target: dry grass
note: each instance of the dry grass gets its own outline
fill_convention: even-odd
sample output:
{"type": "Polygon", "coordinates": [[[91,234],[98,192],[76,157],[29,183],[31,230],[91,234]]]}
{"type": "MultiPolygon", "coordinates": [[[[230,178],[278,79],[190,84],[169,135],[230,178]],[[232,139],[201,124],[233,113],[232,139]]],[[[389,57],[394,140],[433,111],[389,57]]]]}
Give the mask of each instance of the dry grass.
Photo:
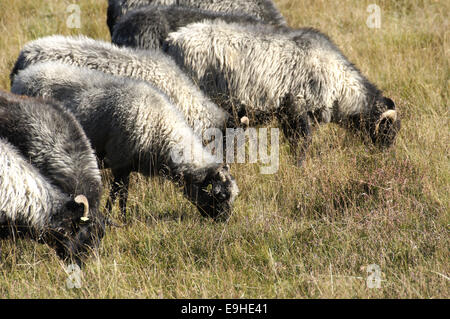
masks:
{"type": "MultiPolygon", "coordinates": [[[[397,104],[402,116],[402,129],[395,146],[383,153],[334,125],[324,126],[317,130],[303,168],[295,167],[284,143],[282,150],[280,171],[274,175],[259,175],[257,165],[237,164],[231,167],[241,190],[232,218],[228,224],[215,223],[201,217],[174,186],[165,181],[134,176],[129,207],[134,222],[129,228],[110,229],[97,255],[89,260],[83,272],[82,289],[66,289],[64,266],[49,247],[26,240],[1,242],[0,279],[0,296],[7,298],[39,297],[50,298],[113,298],[120,297],[143,298],[234,298],[239,297],[260,298],[449,298],[449,181],[449,46],[448,1],[427,0],[377,1],[382,9],[381,29],[368,29],[366,7],[375,1],[326,0],[278,0],[278,5],[293,27],[313,26],[329,34],[351,60],[397,104]],[[368,264],[379,264],[382,273],[381,289],[369,289],[366,284],[368,264]]],[[[27,41],[50,34],[84,34],[96,38],[110,40],[106,25],[106,1],[80,0],[82,12],[82,29],[72,30],[65,27],[66,9],[71,1],[24,0],[20,1],[0,0],[0,87],[9,89],[9,73],[21,48],[27,41]]]]}

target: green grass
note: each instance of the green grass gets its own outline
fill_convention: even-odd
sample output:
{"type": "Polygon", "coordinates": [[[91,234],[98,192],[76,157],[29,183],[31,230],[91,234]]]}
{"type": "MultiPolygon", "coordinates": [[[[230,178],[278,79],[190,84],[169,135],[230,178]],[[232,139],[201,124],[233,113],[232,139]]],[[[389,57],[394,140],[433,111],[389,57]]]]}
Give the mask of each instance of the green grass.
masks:
{"type": "MultiPolygon", "coordinates": [[[[133,176],[129,205],[132,225],[109,230],[98,253],[86,262],[81,289],[67,289],[64,265],[47,246],[29,240],[1,241],[0,296],[6,298],[338,298],[449,298],[449,224],[450,163],[449,158],[449,2],[428,0],[376,1],[382,10],[381,29],[368,29],[366,7],[375,1],[313,0],[278,0],[277,4],[292,27],[311,26],[326,32],[353,62],[396,103],[402,119],[402,128],[394,146],[382,152],[335,125],[322,126],[317,130],[303,167],[296,167],[285,142],[281,150],[280,171],[274,175],[261,175],[257,164],[236,164],[231,167],[241,191],[229,223],[215,223],[202,217],[173,184],[157,178],[150,180],[138,175],[133,176]],[[366,286],[367,268],[371,264],[379,265],[382,272],[381,289],[371,289],[366,286]]],[[[9,73],[21,48],[27,41],[51,34],[79,34],[110,41],[106,24],[106,1],[86,0],[78,1],[82,10],[82,29],[67,29],[65,22],[67,17],[66,8],[72,1],[21,0],[0,2],[0,88],[9,89],[9,73]]],[[[114,217],[120,216],[116,207],[114,217]]]]}

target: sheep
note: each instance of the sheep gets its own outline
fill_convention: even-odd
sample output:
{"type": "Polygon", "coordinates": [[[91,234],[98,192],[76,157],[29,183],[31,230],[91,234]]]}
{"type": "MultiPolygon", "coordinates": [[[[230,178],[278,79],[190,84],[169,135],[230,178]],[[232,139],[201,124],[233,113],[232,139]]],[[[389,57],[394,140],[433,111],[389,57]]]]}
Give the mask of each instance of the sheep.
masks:
{"type": "Polygon", "coordinates": [[[108,0],[107,19],[107,24],[112,37],[114,26],[120,19],[124,15],[134,9],[140,8],[149,5],[175,5],[226,13],[243,14],[253,16],[267,23],[278,26],[286,26],[287,23],[285,19],[276,7],[272,0],[191,0],[108,0]]]}
{"type": "Polygon", "coordinates": [[[69,196],[48,180],[22,155],[20,151],[5,139],[0,139],[0,237],[5,238],[20,235],[27,235],[38,241],[46,243],[55,250],[58,256],[64,260],[71,260],[77,262],[80,266],[89,248],[98,246],[100,240],[103,235],[101,231],[90,218],[88,199],[83,195],[79,195],[74,198],[69,196]]]}
{"type": "Polygon", "coordinates": [[[143,49],[161,49],[165,39],[169,32],[173,32],[178,28],[188,24],[206,19],[210,20],[219,19],[229,22],[251,23],[253,24],[258,23],[259,20],[251,16],[238,14],[231,14],[204,10],[174,5],[170,6],[158,6],[150,5],[129,12],[125,15],[115,24],[112,36],[112,42],[120,46],[125,46],[143,49]]]}
{"type": "Polygon", "coordinates": [[[90,139],[98,157],[104,161],[106,168],[110,168],[114,178],[108,209],[119,194],[121,212],[126,216],[126,204],[130,172],[135,171],[148,176],[157,175],[166,177],[183,186],[184,194],[199,210],[202,215],[222,220],[228,219],[234,201],[239,192],[236,182],[229,172],[229,167],[224,165],[203,146],[200,139],[193,132],[178,109],[171,104],[167,97],[148,83],[123,77],[118,77],[85,68],[76,67],[55,62],[47,62],[33,65],[20,72],[14,79],[12,91],[21,94],[54,98],[74,113],[90,139]]]}
{"type": "MultiPolygon", "coordinates": [[[[194,128],[195,133],[199,136],[206,136],[205,131],[212,128],[223,130],[231,118],[225,111],[213,103],[209,99],[175,63],[171,58],[158,50],[136,50],[129,48],[120,48],[115,45],[101,41],[97,41],[83,36],[75,37],[51,36],[32,41],[26,44],[20,53],[10,76],[12,82],[17,72],[36,62],[57,61],[77,66],[83,66],[115,75],[127,76],[140,80],[147,81],[167,95],[171,101],[183,112],[190,126],[194,128]]],[[[205,138],[205,145],[211,141],[205,138]]]]}
{"type": "Polygon", "coordinates": [[[276,116],[279,120],[282,129],[296,153],[300,148],[299,165],[311,140],[311,121],[337,123],[347,128],[360,130],[367,134],[376,145],[386,147],[392,144],[400,127],[400,122],[392,100],[383,96],[381,91],[364,77],[361,73],[344,55],[327,36],[316,30],[310,28],[281,30],[265,24],[249,25],[206,20],[180,28],[175,32],[169,33],[164,50],[194,79],[213,101],[229,110],[236,108],[239,116],[249,116],[254,124],[262,124],[276,116]],[[304,137],[304,144],[299,148],[298,142],[300,137],[304,137]]]}
{"type": "Polygon", "coordinates": [[[83,194],[87,197],[91,210],[91,215],[102,226],[101,216],[98,212],[102,191],[101,175],[93,149],[81,126],[72,114],[54,101],[19,96],[5,91],[0,90],[0,136],[18,148],[25,157],[52,183],[68,195],[74,197],[79,194],[83,194]]]}

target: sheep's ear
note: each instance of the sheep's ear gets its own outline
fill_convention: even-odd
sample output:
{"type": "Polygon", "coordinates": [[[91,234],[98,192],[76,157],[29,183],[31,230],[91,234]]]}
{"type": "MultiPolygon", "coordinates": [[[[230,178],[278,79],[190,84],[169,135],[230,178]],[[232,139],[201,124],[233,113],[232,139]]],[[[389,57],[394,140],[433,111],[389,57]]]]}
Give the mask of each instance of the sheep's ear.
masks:
{"type": "Polygon", "coordinates": [[[395,103],[390,98],[384,97],[384,101],[385,105],[389,108],[387,109],[394,110],[395,110],[395,103]]]}

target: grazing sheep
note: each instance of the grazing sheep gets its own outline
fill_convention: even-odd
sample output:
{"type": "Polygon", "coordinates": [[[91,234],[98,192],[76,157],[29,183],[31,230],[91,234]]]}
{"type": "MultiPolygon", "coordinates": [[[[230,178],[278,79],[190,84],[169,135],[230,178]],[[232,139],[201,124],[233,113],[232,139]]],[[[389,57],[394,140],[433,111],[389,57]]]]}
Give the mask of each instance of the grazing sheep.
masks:
{"type": "Polygon", "coordinates": [[[89,203],[85,196],[70,197],[40,174],[15,147],[2,138],[0,140],[0,237],[4,238],[19,235],[27,235],[39,241],[43,241],[55,249],[59,257],[63,259],[72,259],[81,265],[81,259],[87,252],[89,248],[97,247],[100,239],[103,235],[92,221],[89,214],[89,203]]]}
{"type": "Polygon", "coordinates": [[[157,174],[166,176],[183,186],[186,197],[197,206],[202,214],[221,219],[228,218],[234,200],[238,193],[238,188],[226,165],[217,164],[218,160],[205,149],[198,138],[187,124],[183,116],[168,100],[161,92],[145,82],[122,77],[111,76],[104,73],[54,62],[49,62],[33,65],[20,72],[15,78],[12,88],[13,92],[34,96],[51,97],[61,102],[73,112],[84,128],[99,157],[105,161],[105,167],[111,168],[114,179],[109,206],[119,193],[121,210],[125,213],[129,175],[133,170],[149,176],[157,174]]]}
{"type": "Polygon", "coordinates": [[[332,122],[363,131],[369,134],[373,142],[381,146],[389,146],[393,142],[400,125],[393,101],[383,96],[381,92],[363,76],[360,72],[324,34],[312,29],[280,30],[268,25],[245,25],[206,20],[199,23],[194,23],[169,34],[165,50],[190,74],[209,95],[213,101],[230,109],[236,107],[240,116],[247,115],[256,123],[264,123],[275,115],[279,118],[282,128],[295,150],[300,136],[306,137],[303,152],[310,143],[310,119],[315,119],[319,122],[332,122]]]}
{"type": "Polygon", "coordinates": [[[33,63],[49,61],[56,61],[77,66],[82,66],[112,74],[131,77],[140,80],[147,81],[167,95],[172,103],[174,103],[185,116],[189,125],[194,128],[194,132],[199,136],[203,136],[205,131],[212,128],[224,129],[229,118],[227,113],[209,100],[205,95],[174,62],[171,58],[158,50],[136,50],[129,48],[121,48],[109,43],[98,41],[81,36],[77,37],[50,36],[27,43],[22,50],[11,74],[11,83],[16,73],[33,63]]]}
{"type": "Polygon", "coordinates": [[[101,221],[98,211],[102,192],[102,186],[101,177],[96,158],[89,141],[79,123],[71,113],[55,102],[21,96],[0,90],[0,137],[5,138],[12,144],[20,150],[24,157],[28,159],[40,172],[45,177],[62,191],[70,196],[74,197],[79,194],[84,194],[88,199],[91,210],[91,216],[101,221]]]}
{"type": "Polygon", "coordinates": [[[163,47],[163,43],[168,34],[183,26],[206,19],[211,20],[219,19],[228,22],[250,23],[253,24],[258,23],[259,20],[251,16],[210,11],[174,5],[170,6],[158,6],[150,5],[131,11],[121,18],[115,26],[112,37],[112,42],[120,46],[125,46],[143,49],[159,49],[163,47]]]}
{"type": "Polygon", "coordinates": [[[132,10],[149,5],[173,5],[182,6],[218,12],[237,14],[244,14],[253,16],[267,23],[278,26],[286,26],[287,22],[276,7],[272,0],[108,0],[107,22],[111,35],[113,34],[113,28],[120,18],[132,10]]]}

